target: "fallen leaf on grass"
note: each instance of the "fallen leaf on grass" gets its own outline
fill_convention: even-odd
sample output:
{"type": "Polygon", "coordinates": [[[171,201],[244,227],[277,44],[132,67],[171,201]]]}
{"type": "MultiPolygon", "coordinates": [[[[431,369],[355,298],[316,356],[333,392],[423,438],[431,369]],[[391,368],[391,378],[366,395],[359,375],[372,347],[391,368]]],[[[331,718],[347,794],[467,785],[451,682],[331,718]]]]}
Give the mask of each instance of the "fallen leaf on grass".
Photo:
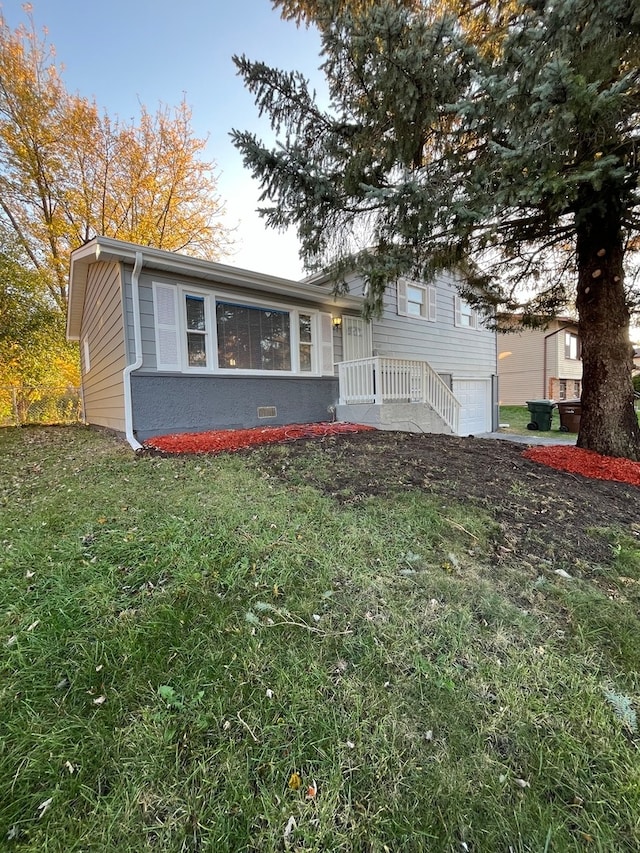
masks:
{"type": "Polygon", "coordinates": [[[306,798],[307,800],[311,800],[316,798],[317,794],[317,787],[315,779],[312,784],[307,787],[306,798]]]}
{"type": "Polygon", "coordinates": [[[616,715],[630,731],[634,734],[638,733],[637,715],[632,705],[629,697],[610,690],[603,690],[605,698],[613,709],[616,715]]]}
{"type": "Polygon", "coordinates": [[[40,813],[38,816],[40,820],[43,816],[49,808],[52,802],[53,798],[51,797],[44,801],[38,806],[38,810],[40,813]]]}
{"type": "Polygon", "coordinates": [[[572,576],[564,570],[563,569],[559,569],[554,571],[554,573],[563,578],[568,579],[572,579],[572,576]]]}
{"type": "Polygon", "coordinates": [[[293,831],[297,828],[297,824],[294,816],[290,816],[288,821],[285,827],[283,835],[285,843],[288,847],[289,838],[293,831]]]}
{"type": "Polygon", "coordinates": [[[93,704],[99,706],[103,705],[106,701],[107,698],[106,695],[102,695],[93,700],[93,704]]]}
{"type": "Polygon", "coordinates": [[[302,780],[300,776],[296,771],[290,777],[288,783],[288,787],[292,790],[299,790],[302,785],[302,780]]]}

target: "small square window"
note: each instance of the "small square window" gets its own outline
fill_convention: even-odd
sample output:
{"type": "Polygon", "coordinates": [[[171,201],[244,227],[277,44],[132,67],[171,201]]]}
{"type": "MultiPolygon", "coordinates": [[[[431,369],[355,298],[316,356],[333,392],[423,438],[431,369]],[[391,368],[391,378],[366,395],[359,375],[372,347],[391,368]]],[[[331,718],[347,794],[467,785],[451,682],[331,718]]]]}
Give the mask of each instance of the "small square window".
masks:
{"type": "Polygon", "coordinates": [[[420,318],[431,321],[436,321],[436,291],[433,286],[420,284],[404,279],[399,279],[397,285],[397,310],[399,315],[410,317],[420,318]]]}

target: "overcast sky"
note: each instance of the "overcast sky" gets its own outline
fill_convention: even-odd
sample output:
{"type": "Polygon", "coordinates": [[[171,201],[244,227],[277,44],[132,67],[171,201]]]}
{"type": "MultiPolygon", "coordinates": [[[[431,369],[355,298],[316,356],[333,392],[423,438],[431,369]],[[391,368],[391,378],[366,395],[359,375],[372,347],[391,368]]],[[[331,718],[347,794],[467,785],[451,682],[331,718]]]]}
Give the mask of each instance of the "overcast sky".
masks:
{"type": "MultiPolygon", "coordinates": [[[[227,136],[232,128],[255,131],[271,139],[267,119],[259,120],[252,98],[246,91],[230,57],[237,53],[288,70],[299,70],[321,85],[318,33],[281,20],[268,0],[63,0],[36,0],[31,4],[38,31],[48,28],[48,41],[56,47],[57,62],[64,66],[63,75],[67,89],[93,99],[111,115],[137,119],[141,102],[153,113],[161,103],[173,107],[185,99],[193,110],[192,125],[196,137],[208,137],[207,158],[218,162],[220,194],[226,203],[226,224],[236,228],[234,254],[222,258],[225,262],[266,273],[295,278],[303,276],[295,235],[267,231],[255,211],[257,204],[257,186],[243,167],[240,156],[227,136]]],[[[25,20],[22,0],[0,0],[3,17],[12,29],[25,20]]]]}

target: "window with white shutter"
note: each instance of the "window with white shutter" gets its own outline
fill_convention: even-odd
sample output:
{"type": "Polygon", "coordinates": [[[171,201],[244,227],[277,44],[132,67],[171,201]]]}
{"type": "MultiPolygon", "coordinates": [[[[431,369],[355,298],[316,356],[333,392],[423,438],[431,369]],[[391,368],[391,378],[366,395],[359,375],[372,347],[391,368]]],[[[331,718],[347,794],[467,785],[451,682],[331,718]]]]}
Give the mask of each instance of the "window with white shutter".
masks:
{"type": "Polygon", "coordinates": [[[436,321],[436,288],[430,285],[425,285],[406,279],[399,279],[397,283],[397,315],[431,321],[436,321]]]}
{"type": "Polygon", "coordinates": [[[178,321],[178,288],[174,285],[161,284],[154,281],[153,286],[153,299],[155,322],[156,362],[158,370],[176,371],[181,369],[180,356],[180,341],[178,321]]]}
{"type": "Polygon", "coordinates": [[[153,297],[157,369],[161,371],[261,374],[278,372],[282,374],[334,375],[333,328],[331,314],[318,311],[271,304],[260,300],[246,302],[237,295],[227,295],[184,285],[153,282],[153,297]]]}
{"type": "Polygon", "coordinates": [[[324,375],[334,375],[333,336],[333,326],[331,313],[322,313],[319,315],[320,323],[320,340],[321,362],[321,373],[324,375]]]}

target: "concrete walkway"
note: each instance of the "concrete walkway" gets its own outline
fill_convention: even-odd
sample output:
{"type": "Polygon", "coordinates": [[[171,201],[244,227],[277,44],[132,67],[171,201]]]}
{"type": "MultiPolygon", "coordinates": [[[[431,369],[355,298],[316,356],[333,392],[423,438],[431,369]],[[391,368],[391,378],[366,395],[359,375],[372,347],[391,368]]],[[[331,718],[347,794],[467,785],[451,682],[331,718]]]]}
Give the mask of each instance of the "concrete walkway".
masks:
{"type": "Polygon", "coordinates": [[[475,435],[475,438],[504,440],[527,445],[556,445],[560,444],[575,445],[577,436],[557,432],[549,432],[531,431],[531,433],[526,435],[520,435],[503,432],[492,432],[475,435]]]}

